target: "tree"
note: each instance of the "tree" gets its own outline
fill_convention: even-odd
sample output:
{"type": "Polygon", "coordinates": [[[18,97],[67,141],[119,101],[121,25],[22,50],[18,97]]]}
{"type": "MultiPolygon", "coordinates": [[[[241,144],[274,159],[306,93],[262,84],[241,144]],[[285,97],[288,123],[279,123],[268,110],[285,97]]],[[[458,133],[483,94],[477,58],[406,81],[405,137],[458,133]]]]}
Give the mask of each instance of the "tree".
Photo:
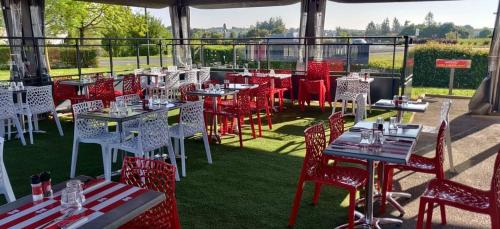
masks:
{"type": "Polygon", "coordinates": [[[251,27],[248,32],[247,31],[246,37],[264,37],[268,36],[272,34],[281,34],[287,31],[285,25],[283,21],[280,17],[276,17],[276,18],[273,17],[269,19],[269,20],[261,22],[257,22],[255,26],[251,26],[251,27]]]}
{"type": "Polygon", "coordinates": [[[406,26],[400,31],[399,35],[404,36],[404,35],[408,35],[411,36],[416,35],[416,26],[414,24],[410,24],[406,26]]]}
{"type": "Polygon", "coordinates": [[[378,35],[378,30],[376,25],[373,21],[369,21],[371,22],[367,25],[365,32],[366,35],[369,36],[374,36],[378,35]]]}
{"type": "Polygon", "coordinates": [[[382,23],[381,22],[380,29],[381,35],[388,35],[391,31],[390,22],[388,18],[385,18],[382,23]]]}
{"type": "Polygon", "coordinates": [[[401,25],[398,19],[395,17],[393,20],[392,27],[392,31],[393,33],[398,34],[401,30],[401,28],[402,30],[401,25]]]}
{"type": "Polygon", "coordinates": [[[403,28],[404,27],[410,26],[410,21],[409,20],[405,20],[403,28]]]}
{"type": "Polygon", "coordinates": [[[480,30],[478,36],[480,38],[489,38],[492,34],[491,30],[487,28],[484,28],[480,30]]]}
{"type": "Polygon", "coordinates": [[[84,38],[88,34],[99,34],[101,29],[111,26],[119,21],[125,21],[117,18],[122,17],[128,17],[132,14],[131,7],[106,4],[94,3],[80,1],[66,0],[46,0],[45,22],[46,21],[47,34],[53,35],[66,34],[70,36],[77,36],[81,38],[79,43],[83,44],[84,38]],[[105,21],[111,22],[113,23],[102,23],[105,21]],[[111,16],[114,20],[110,20],[111,16]]]}
{"type": "Polygon", "coordinates": [[[430,26],[435,24],[434,17],[434,16],[432,12],[428,12],[426,16],[425,15],[424,23],[426,26],[430,26]]]}

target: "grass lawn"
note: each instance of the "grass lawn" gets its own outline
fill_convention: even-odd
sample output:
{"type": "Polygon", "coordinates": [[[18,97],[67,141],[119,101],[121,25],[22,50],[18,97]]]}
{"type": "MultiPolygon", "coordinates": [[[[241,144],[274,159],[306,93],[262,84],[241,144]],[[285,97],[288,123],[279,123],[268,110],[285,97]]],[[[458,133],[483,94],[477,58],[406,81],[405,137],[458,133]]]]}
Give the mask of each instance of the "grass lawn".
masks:
{"type": "MultiPolygon", "coordinates": [[[[251,139],[250,128],[244,128],[244,148],[238,148],[238,137],[224,137],[222,145],[211,145],[213,161],[212,165],[207,164],[202,142],[195,139],[187,139],[186,150],[188,156],[187,165],[187,176],[176,183],[176,194],[182,228],[285,228],[296,187],[298,178],[305,153],[303,135],[305,127],[317,121],[326,121],[330,111],[321,112],[317,106],[306,109],[306,112],[300,112],[299,106],[289,106],[287,110],[273,115],[273,130],[263,127],[263,138],[251,139]]],[[[68,179],[70,168],[71,153],[73,134],[73,124],[66,118],[62,123],[65,134],[64,138],[59,136],[54,123],[46,120],[41,122],[41,129],[49,131],[45,134],[35,134],[35,145],[22,146],[17,138],[6,142],[4,153],[6,167],[17,198],[30,194],[30,175],[47,170],[52,171],[53,183],[58,183],[68,179]]],[[[347,218],[347,192],[340,189],[329,187],[323,188],[318,206],[314,207],[310,205],[312,198],[312,185],[308,184],[304,193],[297,221],[296,228],[330,228],[345,222],[347,218]]],[[[97,144],[81,144],[76,173],[95,176],[102,174],[101,150],[97,144]]],[[[395,113],[374,110],[369,117],[373,119],[378,116],[388,118],[395,113]]],[[[347,117],[346,127],[352,126],[353,117],[347,117]]],[[[170,120],[178,120],[176,112],[171,112],[170,120]]],[[[116,163],[113,168],[119,168],[121,163],[116,163]]]]}
{"type": "MultiPolygon", "coordinates": [[[[448,95],[448,88],[443,88],[423,87],[413,87],[412,90],[412,98],[416,98],[421,95],[424,94],[431,94],[444,95],[448,95]]],[[[473,96],[476,90],[474,89],[453,89],[452,94],[458,96],[473,96]]]]}

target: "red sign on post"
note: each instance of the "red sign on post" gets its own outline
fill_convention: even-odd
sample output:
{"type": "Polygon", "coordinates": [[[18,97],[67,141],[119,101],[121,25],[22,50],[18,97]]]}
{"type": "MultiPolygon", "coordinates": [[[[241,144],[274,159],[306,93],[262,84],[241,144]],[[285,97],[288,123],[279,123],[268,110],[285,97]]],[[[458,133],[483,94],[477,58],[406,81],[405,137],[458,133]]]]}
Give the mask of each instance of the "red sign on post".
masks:
{"type": "Polygon", "coordinates": [[[436,59],[436,67],[439,68],[447,68],[462,69],[466,69],[471,68],[471,60],[465,59],[436,59]]]}

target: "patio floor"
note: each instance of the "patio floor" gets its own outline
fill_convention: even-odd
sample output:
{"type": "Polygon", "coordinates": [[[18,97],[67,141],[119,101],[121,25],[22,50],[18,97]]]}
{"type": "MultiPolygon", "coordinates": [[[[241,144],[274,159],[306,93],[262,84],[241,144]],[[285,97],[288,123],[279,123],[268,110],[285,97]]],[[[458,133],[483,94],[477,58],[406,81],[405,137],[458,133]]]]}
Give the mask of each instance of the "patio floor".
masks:
{"type": "MultiPolygon", "coordinates": [[[[450,173],[448,156],[445,152],[445,161],[446,177],[451,180],[489,191],[493,170],[493,166],[496,155],[500,147],[500,117],[475,116],[467,115],[469,99],[454,99],[450,113],[450,122],[454,163],[458,173],[450,173]]],[[[395,176],[394,186],[396,190],[403,190],[412,194],[412,198],[408,200],[400,200],[406,210],[403,228],[415,228],[419,202],[419,197],[425,189],[428,181],[434,176],[419,173],[401,172],[395,176]]],[[[451,207],[447,207],[447,226],[440,225],[439,207],[434,209],[433,221],[433,228],[491,228],[489,216],[462,211],[451,207]]],[[[430,107],[426,113],[416,113],[412,123],[420,123],[433,126],[437,125],[441,104],[444,99],[428,97],[424,99],[430,103],[430,107]]],[[[435,135],[429,134],[423,134],[417,145],[417,154],[434,156],[435,135]]],[[[396,216],[400,213],[391,207],[393,211],[386,215],[396,216]]],[[[402,228],[397,226],[393,228],[402,228]]]]}
{"type": "MultiPolygon", "coordinates": [[[[323,113],[314,105],[303,113],[296,105],[282,112],[273,115],[273,130],[269,131],[267,126],[263,126],[263,137],[251,140],[248,127],[244,131],[244,148],[240,150],[236,137],[225,138],[222,145],[212,145],[213,166],[207,164],[201,141],[194,139],[188,139],[186,145],[187,159],[187,176],[176,183],[176,192],[182,228],[285,228],[305,152],[303,136],[303,131],[307,125],[320,120],[326,121],[330,111],[323,113]]],[[[460,174],[447,173],[447,177],[460,182],[485,189],[489,188],[494,157],[500,145],[500,119],[465,116],[468,100],[454,100],[451,112],[451,126],[455,163],[460,174]]],[[[29,175],[47,170],[52,172],[53,182],[57,183],[68,179],[73,133],[72,123],[67,120],[63,122],[65,137],[58,137],[54,122],[42,121],[40,126],[49,133],[35,135],[35,144],[22,147],[18,140],[7,141],[5,147],[5,163],[17,198],[30,193],[29,175]]],[[[318,206],[310,206],[312,198],[312,184],[306,187],[302,200],[297,221],[296,228],[331,228],[346,221],[347,207],[347,192],[334,188],[323,188],[318,206]]],[[[419,174],[397,173],[395,180],[395,188],[411,192],[415,197],[403,202],[407,214],[402,218],[406,221],[402,228],[414,228],[419,197],[431,176],[419,174]]],[[[81,144],[76,173],[94,176],[102,174],[102,165],[99,146],[90,144],[81,144]]],[[[448,208],[448,227],[489,227],[489,218],[461,212],[448,208]]],[[[415,114],[413,122],[436,126],[438,114],[442,99],[429,97],[430,109],[424,114],[415,114]]],[[[418,145],[419,153],[433,155],[434,136],[423,135],[418,145]]],[[[382,116],[386,118],[394,114],[390,112],[373,111],[370,117],[382,116]]],[[[352,117],[347,117],[347,126],[352,125],[352,117]]],[[[173,113],[170,120],[177,120],[177,114],[173,113]]],[[[437,224],[440,218],[436,213],[434,219],[437,224]]],[[[121,163],[116,163],[113,168],[118,169],[121,163]]]]}

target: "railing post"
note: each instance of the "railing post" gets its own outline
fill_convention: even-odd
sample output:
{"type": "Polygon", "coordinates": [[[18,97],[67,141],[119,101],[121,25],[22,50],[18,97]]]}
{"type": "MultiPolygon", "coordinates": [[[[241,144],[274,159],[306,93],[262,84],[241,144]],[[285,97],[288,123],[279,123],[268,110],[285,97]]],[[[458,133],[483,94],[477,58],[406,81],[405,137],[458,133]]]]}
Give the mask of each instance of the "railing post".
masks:
{"type": "Polygon", "coordinates": [[[350,59],[351,48],[350,43],[350,39],[348,36],[347,41],[347,51],[346,55],[347,61],[346,60],[347,68],[347,72],[350,72],[350,67],[351,69],[350,62],[351,62],[350,59]]]}
{"type": "Polygon", "coordinates": [[[237,55],[235,42],[234,39],[232,43],[233,51],[233,69],[236,69],[237,63],[237,55]]]}
{"type": "Polygon", "coordinates": [[[207,66],[205,65],[204,50],[203,40],[200,39],[200,45],[201,43],[200,52],[200,61],[203,67],[207,66]]]}
{"type": "Polygon", "coordinates": [[[81,67],[81,62],[80,49],[80,45],[78,40],[75,40],[76,48],[76,61],[78,72],[79,79],[81,80],[81,72],[82,74],[81,67]]]}
{"type": "Polygon", "coordinates": [[[137,69],[140,69],[140,51],[139,46],[136,40],[135,44],[136,48],[136,63],[137,69]]]}
{"type": "Polygon", "coordinates": [[[110,39],[108,39],[109,56],[110,68],[111,75],[114,75],[114,71],[113,58],[113,49],[112,40],[110,39]]]}
{"type": "Polygon", "coordinates": [[[267,69],[270,69],[270,56],[269,43],[269,39],[266,39],[266,55],[267,69]]]}
{"type": "Polygon", "coordinates": [[[163,53],[162,48],[162,40],[160,40],[159,45],[159,53],[160,63],[160,67],[163,68],[163,56],[162,51],[163,53]]]}
{"type": "Polygon", "coordinates": [[[402,81],[400,82],[401,88],[401,95],[404,95],[405,91],[406,71],[406,67],[409,44],[409,38],[408,36],[404,36],[405,41],[404,52],[403,61],[402,66],[400,80],[402,81]]]}

